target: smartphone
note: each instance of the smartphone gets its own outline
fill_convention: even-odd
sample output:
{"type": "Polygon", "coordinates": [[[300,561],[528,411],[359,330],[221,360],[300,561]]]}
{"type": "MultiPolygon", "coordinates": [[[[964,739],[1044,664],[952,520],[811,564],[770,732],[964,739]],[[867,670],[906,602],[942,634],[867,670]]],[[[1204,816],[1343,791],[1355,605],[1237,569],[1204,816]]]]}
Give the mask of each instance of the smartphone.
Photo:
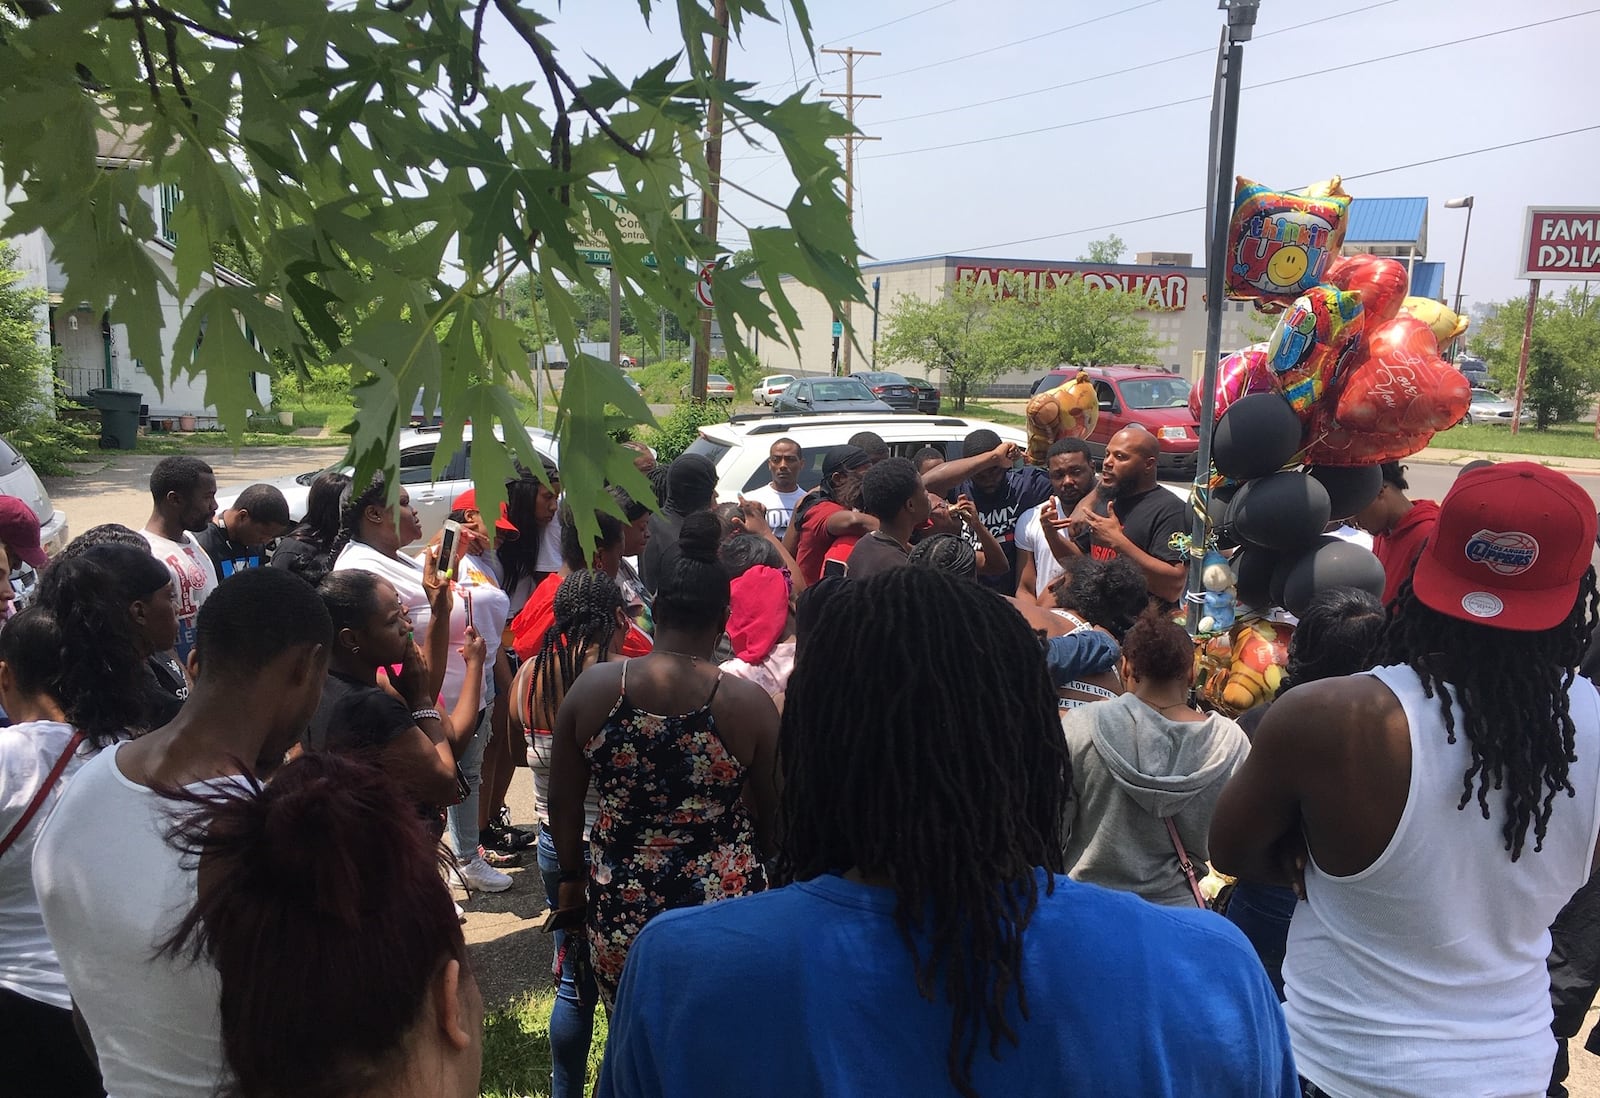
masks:
{"type": "Polygon", "coordinates": [[[454,578],[456,552],[460,543],[461,526],[459,522],[447,519],[443,525],[443,530],[438,552],[437,564],[439,572],[448,578],[454,578]]]}
{"type": "Polygon", "coordinates": [[[585,921],[585,908],[572,908],[570,909],[550,909],[541,927],[541,933],[551,933],[557,930],[571,930],[581,928],[585,921]]]}

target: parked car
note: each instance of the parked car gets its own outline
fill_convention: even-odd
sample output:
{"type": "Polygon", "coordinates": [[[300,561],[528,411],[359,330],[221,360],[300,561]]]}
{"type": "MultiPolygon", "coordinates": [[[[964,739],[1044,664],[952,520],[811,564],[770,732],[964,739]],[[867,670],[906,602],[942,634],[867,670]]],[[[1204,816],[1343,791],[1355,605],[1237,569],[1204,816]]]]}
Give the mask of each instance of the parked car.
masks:
{"type": "Polygon", "coordinates": [[[619,356],[618,363],[621,368],[628,369],[634,368],[638,364],[633,356],[623,354],[619,356]]]}
{"type": "Polygon", "coordinates": [[[775,400],[795,379],[794,375],[788,374],[779,374],[765,376],[752,390],[752,396],[756,403],[771,406],[775,400]]]}
{"type": "Polygon", "coordinates": [[[1486,363],[1481,359],[1461,354],[1455,361],[1455,366],[1468,380],[1474,388],[1487,388],[1490,380],[1490,376],[1486,363]]]}
{"type": "Polygon", "coordinates": [[[1192,479],[1198,460],[1198,423],[1188,409],[1189,381],[1158,367],[1107,366],[1083,368],[1061,367],[1040,378],[1032,388],[1035,394],[1055,387],[1081,371],[1089,374],[1099,398],[1099,418],[1088,441],[1094,462],[1103,459],[1107,442],[1118,430],[1135,423],[1156,434],[1161,446],[1158,464],[1159,475],[1192,479]]]}
{"type": "Polygon", "coordinates": [[[634,376],[630,374],[624,373],[624,379],[631,389],[636,393],[642,396],[643,394],[642,386],[634,376]]]}
{"type": "MultiPolygon", "coordinates": [[[[442,526],[454,498],[472,486],[469,469],[473,427],[464,427],[462,444],[451,456],[436,480],[432,470],[440,435],[438,428],[403,429],[398,440],[400,459],[399,481],[405,486],[421,520],[423,545],[442,526]]],[[[353,468],[341,461],[337,464],[263,482],[277,486],[285,496],[292,519],[299,521],[304,515],[312,481],[323,471],[337,471],[353,475],[353,468]]],[[[525,428],[535,451],[554,462],[558,459],[558,446],[555,436],[541,429],[525,428]]],[[[229,509],[247,484],[219,490],[217,497],[218,512],[229,509]]],[[[503,439],[498,425],[494,431],[497,444],[503,439]]]]}
{"type": "Polygon", "coordinates": [[[869,372],[854,372],[849,376],[858,378],[868,386],[874,396],[898,412],[916,412],[920,410],[920,401],[917,389],[905,378],[897,373],[873,371],[869,372]]]}
{"type": "Polygon", "coordinates": [[[820,415],[799,419],[771,416],[739,417],[739,421],[700,427],[698,438],[686,450],[709,458],[718,470],[717,495],[722,500],[735,500],[739,493],[766,485],[771,478],[766,462],[772,441],[782,436],[795,440],[803,449],[799,485],[810,490],[820,482],[823,465],[830,454],[860,430],[872,430],[884,438],[892,454],[909,458],[925,446],[934,446],[953,460],[961,457],[965,436],[980,427],[995,431],[1002,439],[1026,447],[1026,435],[1018,428],[957,416],[926,417],[900,415],[886,409],[875,414],[820,415]]]}
{"type": "Polygon", "coordinates": [[[894,408],[875,397],[866,384],[856,377],[829,377],[799,378],[786,388],[774,403],[774,413],[779,416],[839,413],[894,413],[894,408]]]}
{"type": "MultiPolygon", "coordinates": [[[[40,523],[40,545],[51,557],[58,553],[70,539],[68,520],[62,511],[55,509],[45,487],[26,459],[4,440],[0,438],[0,494],[18,498],[28,506],[40,523]]],[[[35,570],[19,561],[19,567],[11,573],[10,581],[15,594],[15,605],[19,610],[30,601],[37,581],[35,570]]]]}
{"type": "MultiPolygon", "coordinates": [[[[722,374],[712,373],[707,376],[706,396],[708,400],[726,401],[731,402],[735,399],[736,393],[734,385],[722,374]]],[[[688,400],[691,390],[691,385],[686,385],[680,388],[680,397],[688,400]]]]}
{"type": "MultiPolygon", "coordinates": [[[[1472,388],[1471,401],[1468,411],[1460,422],[1467,425],[1480,424],[1509,424],[1515,413],[1515,406],[1512,400],[1483,388],[1472,388]]],[[[1535,413],[1525,405],[1518,423],[1525,425],[1534,423],[1535,413]]]]}
{"type": "Polygon", "coordinates": [[[927,414],[938,414],[941,406],[941,391],[924,378],[907,377],[906,379],[918,392],[918,411],[927,414]]]}

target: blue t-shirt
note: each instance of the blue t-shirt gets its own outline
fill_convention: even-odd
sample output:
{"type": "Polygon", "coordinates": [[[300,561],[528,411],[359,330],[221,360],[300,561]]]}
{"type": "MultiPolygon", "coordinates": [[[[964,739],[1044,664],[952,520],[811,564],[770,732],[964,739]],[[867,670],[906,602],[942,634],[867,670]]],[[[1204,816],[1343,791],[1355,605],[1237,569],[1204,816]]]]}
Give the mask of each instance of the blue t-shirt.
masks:
{"type": "MultiPolygon", "coordinates": [[[[888,890],[827,876],[757,895],[658,915],[639,934],[624,971],[597,1094],[599,1098],[902,1095],[924,1098],[957,1094],[945,1067],[952,1018],[947,1003],[924,1000],[916,990],[911,956],[893,920],[894,894],[888,890]]],[[[1272,987],[1248,941],[1228,921],[1210,912],[1160,907],[1133,896],[1057,877],[1053,894],[1044,895],[1042,869],[1039,905],[1024,937],[1024,978],[1030,1018],[1022,1020],[1013,994],[1010,1008],[1018,1044],[1001,1043],[1000,1059],[991,1058],[985,1034],[973,1063],[973,1086],[987,1098],[1033,1095],[1169,1098],[1298,1098],[1300,1091],[1283,1016],[1272,987]]]]}

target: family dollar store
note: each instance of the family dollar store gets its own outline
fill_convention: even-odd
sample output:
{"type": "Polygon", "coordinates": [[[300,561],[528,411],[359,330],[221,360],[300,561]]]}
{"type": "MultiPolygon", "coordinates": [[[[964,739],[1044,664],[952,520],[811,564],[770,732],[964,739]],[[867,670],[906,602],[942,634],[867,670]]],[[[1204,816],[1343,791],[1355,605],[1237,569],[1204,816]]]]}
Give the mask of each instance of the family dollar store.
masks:
{"type": "MultiPolygon", "coordinates": [[[[848,368],[856,373],[872,369],[873,301],[877,300],[880,338],[885,330],[895,302],[904,294],[934,302],[952,285],[967,284],[980,293],[1027,299],[1074,279],[1095,290],[1130,292],[1141,304],[1135,315],[1148,326],[1156,349],[1154,363],[1192,379],[1204,348],[1206,331],[1205,274],[1189,253],[1140,253],[1132,264],[1004,259],[947,255],[863,264],[862,269],[867,302],[855,304],[841,320],[854,330],[859,346],[850,350],[848,368]]],[[[797,307],[802,327],[797,349],[764,342],[758,352],[765,373],[828,374],[834,366],[833,315],[819,295],[789,280],[784,287],[797,307]]],[[[1237,348],[1267,337],[1272,318],[1258,316],[1252,304],[1227,302],[1222,347],[1237,348]]],[[[1059,364],[1055,362],[1021,363],[990,385],[989,393],[999,396],[1026,396],[1037,379],[1059,364]]],[[[929,371],[920,364],[890,362],[880,354],[875,368],[928,378],[943,387],[946,381],[938,370],[929,371]]],[[[844,352],[841,345],[839,371],[845,373],[844,352]]]]}

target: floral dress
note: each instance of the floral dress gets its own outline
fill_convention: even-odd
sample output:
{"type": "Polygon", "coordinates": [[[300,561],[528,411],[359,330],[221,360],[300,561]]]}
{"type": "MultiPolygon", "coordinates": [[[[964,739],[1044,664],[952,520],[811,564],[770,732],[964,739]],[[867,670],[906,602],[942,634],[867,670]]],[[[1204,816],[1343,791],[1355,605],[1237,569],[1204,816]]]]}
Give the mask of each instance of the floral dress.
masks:
{"type": "Polygon", "coordinates": [[[601,727],[584,746],[600,811],[590,837],[592,858],[588,902],[588,930],[601,997],[610,1010],[629,948],[648,920],[665,910],[704,905],[766,889],[766,873],[755,851],[753,822],[741,798],[747,770],[720,739],[711,710],[721,674],[704,704],[688,714],[664,716],[639,710],[628,699],[624,662],[620,697],[601,727]]]}

